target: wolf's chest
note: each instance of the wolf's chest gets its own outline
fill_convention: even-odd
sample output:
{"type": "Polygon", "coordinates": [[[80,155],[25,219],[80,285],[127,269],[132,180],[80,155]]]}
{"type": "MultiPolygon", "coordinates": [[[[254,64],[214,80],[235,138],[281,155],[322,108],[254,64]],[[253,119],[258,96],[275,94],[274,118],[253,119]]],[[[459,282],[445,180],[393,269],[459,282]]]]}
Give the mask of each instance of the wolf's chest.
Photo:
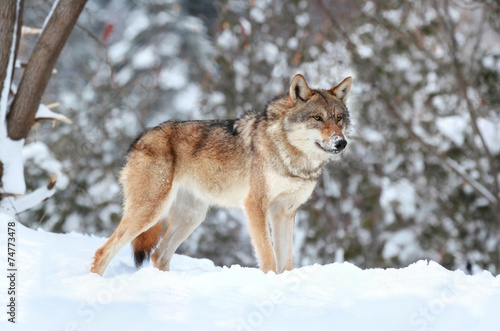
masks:
{"type": "Polygon", "coordinates": [[[285,176],[275,173],[268,175],[266,179],[267,188],[269,195],[270,200],[273,200],[279,197],[287,197],[292,200],[297,204],[301,204],[308,200],[316,184],[316,180],[305,180],[301,178],[289,176],[285,176]]]}

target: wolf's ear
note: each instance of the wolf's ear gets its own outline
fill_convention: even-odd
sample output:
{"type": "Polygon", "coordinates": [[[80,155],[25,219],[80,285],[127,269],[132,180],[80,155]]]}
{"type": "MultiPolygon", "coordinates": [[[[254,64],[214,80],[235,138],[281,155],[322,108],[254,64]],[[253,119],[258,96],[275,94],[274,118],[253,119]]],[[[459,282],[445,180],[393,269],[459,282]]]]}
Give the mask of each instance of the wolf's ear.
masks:
{"type": "Polygon", "coordinates": [[[303,76],[299,74],[298,74],[293,78],[289,91],[289,95],[291,99],[294,104],[299,100],[306,102],[312,95],[312,92],[308,86],[303,76]]]}
{"type": "Polygon", "coordinates": [[[350,75],[349,77],[345,78],[340,84],[336,86],[331,89],[332,94],[334,95],[344,103],[344,105],[346,104],[347,100],[347,96],[348,96],[351,89],[352,83],[352,79],[350,75]]]}

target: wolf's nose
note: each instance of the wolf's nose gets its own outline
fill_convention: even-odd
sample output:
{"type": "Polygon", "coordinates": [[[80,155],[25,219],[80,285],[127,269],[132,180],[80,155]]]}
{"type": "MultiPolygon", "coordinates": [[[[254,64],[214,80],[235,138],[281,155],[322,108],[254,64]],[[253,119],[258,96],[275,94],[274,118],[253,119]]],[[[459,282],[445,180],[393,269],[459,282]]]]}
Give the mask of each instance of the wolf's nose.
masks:
{"type": "Polygon", "coordinates": [[[344,139],[340,139],[342,140],[337,141],[335,145],[336,150],[340,152],[341,151],[346,147],[347,143],[348,142],[344,139]]]}

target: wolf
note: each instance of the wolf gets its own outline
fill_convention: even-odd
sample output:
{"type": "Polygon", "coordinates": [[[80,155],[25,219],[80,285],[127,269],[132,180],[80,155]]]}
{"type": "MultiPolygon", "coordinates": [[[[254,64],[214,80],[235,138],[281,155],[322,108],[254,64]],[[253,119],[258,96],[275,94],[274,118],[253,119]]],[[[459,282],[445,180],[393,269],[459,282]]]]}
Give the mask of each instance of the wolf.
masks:
{"type": "Polygon", "coordinates": [[[161,270],[169,271],[171,258],[178,247],[203,221],[209,207],[243,208],[247,220],[252,243],[262,271],[279,273],[292,269],[294,224],[296,211],[310,196],[325,164],[347,147],[345,135],[350,123],[346,102],[351,89],[352,77],[347,77],[339,84],[329,89],[311,89],[302,75],[298,74],[292,79],[288,94],[276,98],[270,102],[262,113],[249,113],[235,120],[168,121],[142,132],[130,147],[126,164],[120,175],[124,198],[123,216],[116,230],[95,254],[89,271],[102,276],[111,260],[123,246],[131,242],[136,266],[140,267],[145,259],[151,258],[154,266],[161,270]]]}

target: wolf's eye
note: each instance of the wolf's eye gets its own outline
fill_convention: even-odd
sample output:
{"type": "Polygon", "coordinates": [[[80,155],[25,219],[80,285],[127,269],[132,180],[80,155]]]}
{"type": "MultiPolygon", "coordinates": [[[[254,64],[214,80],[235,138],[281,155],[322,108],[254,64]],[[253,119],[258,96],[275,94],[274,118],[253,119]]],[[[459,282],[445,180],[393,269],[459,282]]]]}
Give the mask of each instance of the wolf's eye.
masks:
{"type": "Polygon", "coordinates": [[[337,118],[337,122],[341,122],[343,120],[343,116],[342,115],[338,115],[337,118]]]}
{"type": "Polygon", "coordinates": [[[314,116],[312,116],[313,119],[317,121],[322,121],[322,117],[318,115],[314,116]]]}

